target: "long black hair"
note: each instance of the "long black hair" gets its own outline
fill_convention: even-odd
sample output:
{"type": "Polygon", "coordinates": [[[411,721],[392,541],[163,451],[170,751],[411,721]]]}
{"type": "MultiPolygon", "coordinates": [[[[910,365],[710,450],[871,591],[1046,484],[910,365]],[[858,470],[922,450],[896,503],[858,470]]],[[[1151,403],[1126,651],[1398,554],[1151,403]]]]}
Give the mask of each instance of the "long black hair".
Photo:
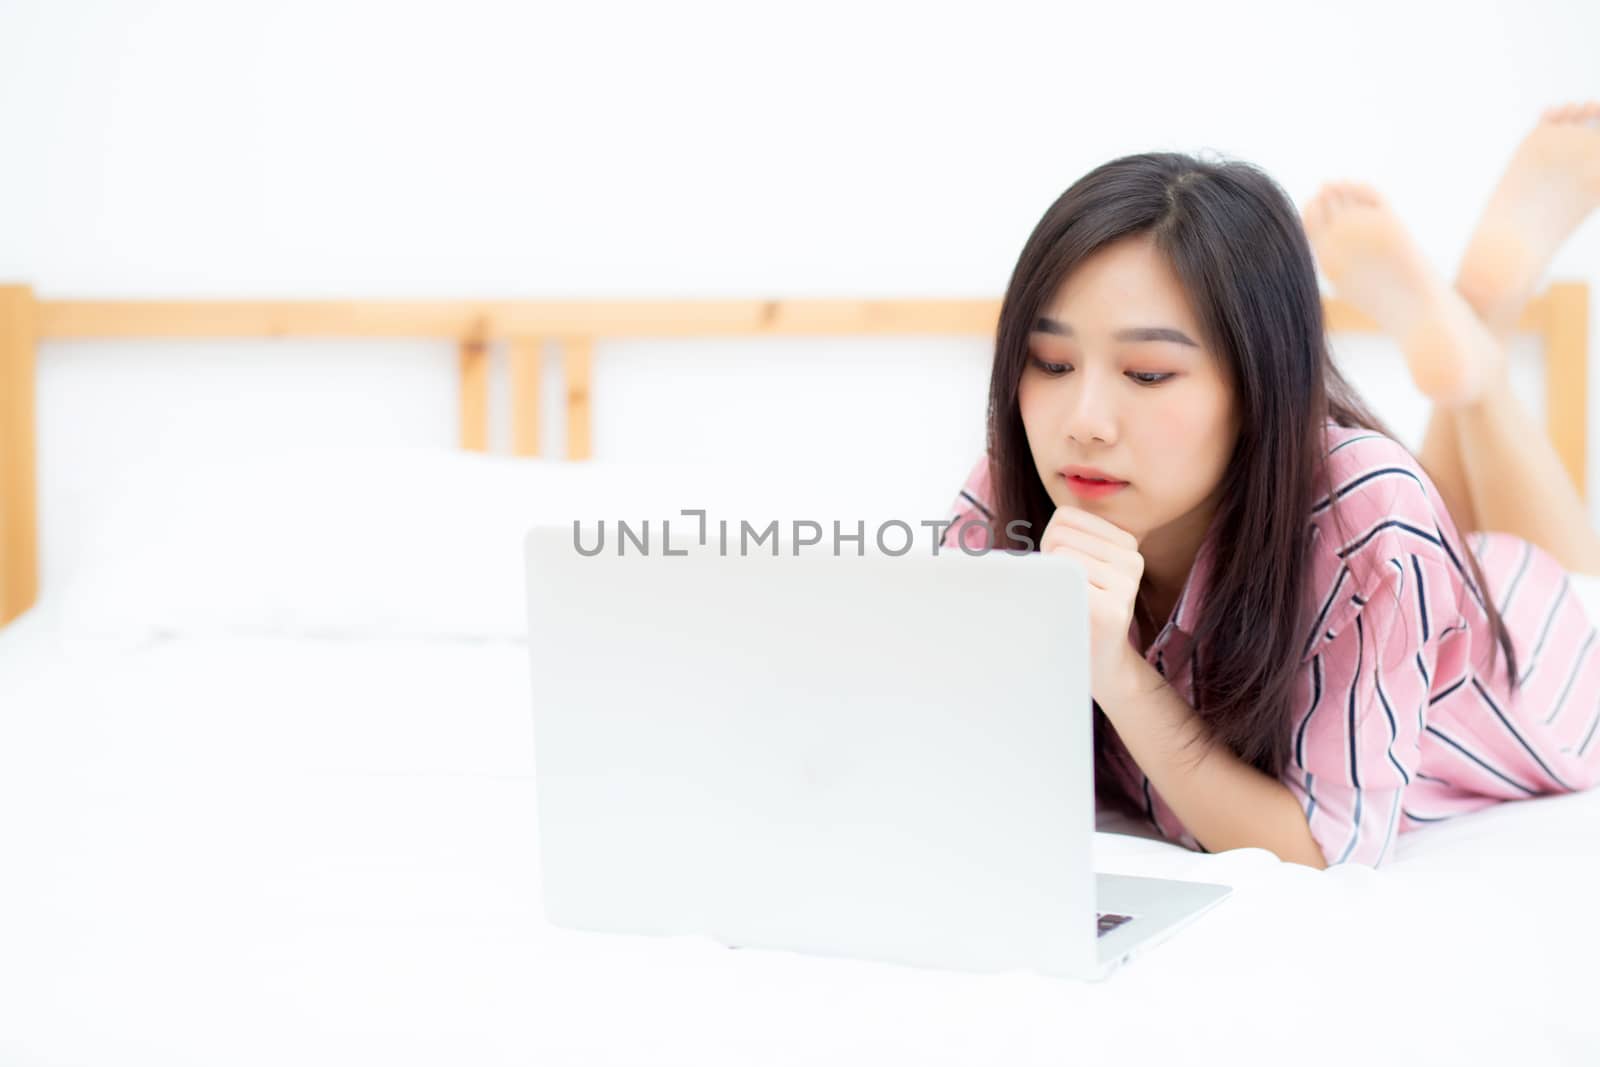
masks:
{"type": "MultiPolygon", "coordinates": [[[[1194,634],[1193,706],[1210,737],[1225,744],[1244,761],[1275,777],[1285,768],[1291,749],[1290,709],[1305,637],[1300,621],[1308,617],[1311,514],[1319,484],[1326,489],[1325,422],[1395,436],[1367,406],[1331,360],[1313,258],[1300,217],[1285,193],[1261,169],[1239,161],[1208,162],[1179,152],[1128,155],[1103,164],[1076,181],[1043,213],[1019,256],[1002,303],[990,386],[987,441],[997,546],[1018,552],[1029,545],[1006,534],[1012,520],[1027,520],[1023,530],[1043,530],[1055,508],[1033,462],[1018,404],[1018,388],[1028,357],[1028,338],[1037,318],[1069,275],[1097,250],[1124,238],[1148,234],[1176,272],[1212,349],[1224,359],[1235,389],[1240,431],[1222,482],[1216,521],[1220,524],[1206,605],[1194,634]]],[[[1118,810],[1140,813],[1110,772],[1112,728],[1097,704],[1093,708],[1097,796],[1118,810]]],[[[1511,639],[1490,596],[1482,601],[1514,683],[1517,675],[1511,639]]],[[[1488,590],[1473,552],[1464,550],[1479,590],[1488,590]]],[[[1334,500],[1335,523],[1344,527],[1334,500]]]]}

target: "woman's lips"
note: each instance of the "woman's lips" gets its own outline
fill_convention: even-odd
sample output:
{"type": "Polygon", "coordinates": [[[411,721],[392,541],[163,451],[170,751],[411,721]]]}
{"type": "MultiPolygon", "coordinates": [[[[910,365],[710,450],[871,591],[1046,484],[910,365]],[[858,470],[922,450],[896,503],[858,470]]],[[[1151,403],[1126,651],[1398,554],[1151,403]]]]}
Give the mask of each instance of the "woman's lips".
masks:
{"type": "Polygon", "coordinates": [[[1065,480],[1074,494],[1086,498],[1099,498],[1107,496],[1125,487],[1130,483],[1122,482],[1104,482],[1073,476],[1067,476],[1065,480]]]}

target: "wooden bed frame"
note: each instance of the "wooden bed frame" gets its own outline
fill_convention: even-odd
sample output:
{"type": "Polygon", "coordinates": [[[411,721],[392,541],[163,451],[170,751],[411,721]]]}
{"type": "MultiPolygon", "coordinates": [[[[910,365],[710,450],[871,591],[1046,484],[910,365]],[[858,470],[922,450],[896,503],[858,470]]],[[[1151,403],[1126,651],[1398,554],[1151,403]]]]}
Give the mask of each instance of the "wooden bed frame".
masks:
{"type": "MultiPolygon", "coordinates": [[[[0,627],[34,604],[39,586],[36,459],[35,364],[38,343],[60,339],[346,337],[439,338],[458,344],[460,439],[462,448],[488,451],[489,346],[504,341],[509,350],[513,454],[538,454],[540,360],[545,341],[561,345],[565,398],[566,459],[581,460],[590,457],[590,387],[593,346],[599,339],[696,336],[853,335],[994,335],[999,300],[868,300],[585,302],[513,301],[483,302],[306,302],[37,300],[28,285],[0,285],[0,627]]],[[[1564,282],[1552,284],[1525,308],[1519,328],[1543,336],[1546,358],[1547,430],[1581,494],[1586,487],[1589,298],[1587,284],[1564,282]]],[[[1377,332],[1375,323],[1339,300],[1325,300],[1330,332],[1377,332]]]]}

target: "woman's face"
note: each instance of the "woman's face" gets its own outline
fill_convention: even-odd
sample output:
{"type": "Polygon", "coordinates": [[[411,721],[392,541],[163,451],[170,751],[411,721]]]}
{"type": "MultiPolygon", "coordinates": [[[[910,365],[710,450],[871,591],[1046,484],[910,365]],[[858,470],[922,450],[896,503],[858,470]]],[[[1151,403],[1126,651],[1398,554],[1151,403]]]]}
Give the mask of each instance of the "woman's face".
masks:
{"type": "Polygon", "coordinates": [[[1138,235],[1104,247],[1078,266],[1046,306],[1029,337],[1030,352],[1019,386],[1020,412],[1038,474],[1055,506],[1074,506],[1101,516],[1139,538],[1142,553],[1152,534],[1151,550],[1176,554],[1197,550],[1217,504],[1219,485],[1238,435],[1233,390],[1221,356],[1209,350],[1177,276],[1148,235],[1138,235]],[[1062,472],[1069,466],[1091,467],[1128,484],[1106,495],[1089,496],[1062,472]]]}

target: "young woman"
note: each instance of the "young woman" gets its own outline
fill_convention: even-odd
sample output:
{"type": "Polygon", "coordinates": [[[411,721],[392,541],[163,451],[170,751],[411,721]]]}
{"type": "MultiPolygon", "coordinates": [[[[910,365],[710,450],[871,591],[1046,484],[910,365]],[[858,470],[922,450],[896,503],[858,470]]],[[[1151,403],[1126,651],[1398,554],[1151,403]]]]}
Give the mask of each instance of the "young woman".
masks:
{"type": "Polygon", "coordinates": [[[1048,209],[1025,244],[1003,300],[990,388],[988,447],[958,496],[946,547],[1055,552],[1074,558],[1088,575],[1097,795],[1103,804],[1149,820],[1166,838],[1206,851],[1258,846],[1307,866],[1383,862],[1400,833],[1505,800],[1590,788],[1600,777],[1600,636],[1572,591],[1573,574],[1600,574],[1600,537],[1544,433],[1508,390],[1503,345],[1556,247],[1600,201],[1600,104],[1549,110],[1520,146],[1478,226],[1452,290],[1434,276],[1382,200],[1365,185],[1328,185],[1300,217],[1279,188],[1256,168],[1165,153],[1118,158],[1081,178],[1048,209]],[[1413,456],[1365,406],[1329,358],[1312,245],[1335,289],[1399,340],[1414,379],[1435,404],[1420,456],[1413,456]]]}

